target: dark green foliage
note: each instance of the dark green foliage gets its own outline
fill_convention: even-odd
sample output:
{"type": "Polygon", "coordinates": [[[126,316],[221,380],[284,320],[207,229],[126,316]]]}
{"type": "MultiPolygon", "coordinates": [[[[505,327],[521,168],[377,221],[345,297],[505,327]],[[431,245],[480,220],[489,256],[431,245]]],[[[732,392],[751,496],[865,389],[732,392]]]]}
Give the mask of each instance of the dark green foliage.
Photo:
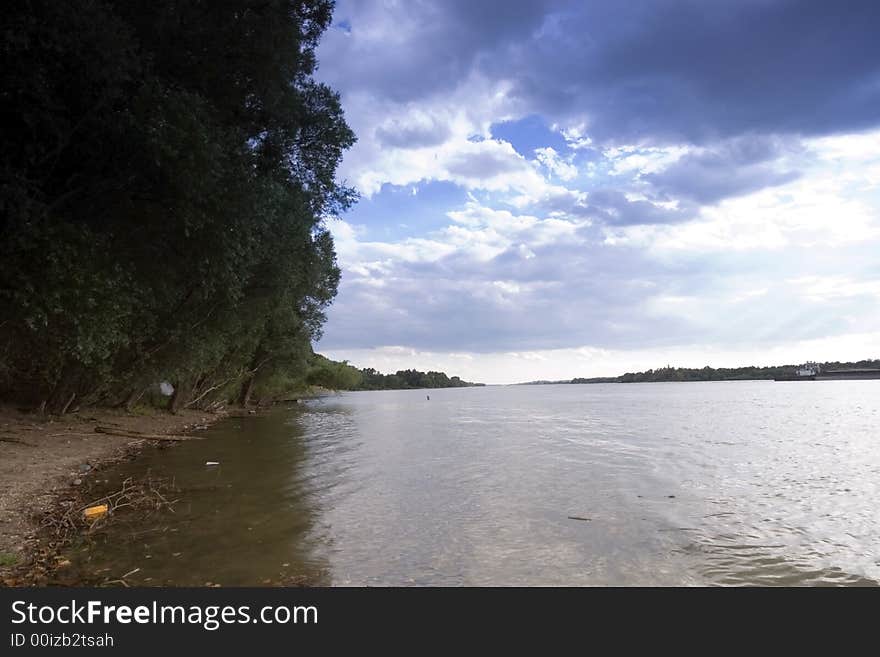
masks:
{"type": "Polygon", "coordinates": [[[0,173],[0,396],[62,412],[75,403],[131,403],[161,379],[176,384],[175,406],[205,404],[214,399],[248,395],[245,390],[290,369],[303,371],[339,281],[332,240],[322,222],[354,201],[353,192],[333,182],[341,153],[354,142],[335,92],[314,81],[314,47],[331,18],[332,2],[271,0],[200,2],[96,0],[13,0],[4,7],[0,68],[4,132],[0,173]]]}
{"type": "Polygon", "coordinates": [[[458,376],[450,377],[441,372],[421,372],[414,370],[402,370],[394,374],[384,375],[371,368],[359,369],[351,365],[346,361],[335,361],[309,351],[299,362],[297,367],[284,367],[267,376],[254,386],[253,394],[256,399],[269,399],[293,396],[306,389],[313,387],[335,390],[381,390],[423,388],[441,388],[475,386],[483,385],[462,381],[458,376]]]}
{"type": "Polygon", "coordinates": [[[311,361],[306,381],[310,385],[336,390],[354,390],[359,388],[363,379],[361,371],[344,361],[340,362],[330,360],[316,353],[311,361]]]}
{"type": "Polygon", "coordinates": [[[362,383],[355,389],[368,390],[426,388],[442,388],[478,386],[483,385],[464,381],[457,376],[449,377],[443,372],[430,371],[426,373],[411,369],[398,371],[394,374],[384,375],[371,368],[361,369],[362,383]]]}

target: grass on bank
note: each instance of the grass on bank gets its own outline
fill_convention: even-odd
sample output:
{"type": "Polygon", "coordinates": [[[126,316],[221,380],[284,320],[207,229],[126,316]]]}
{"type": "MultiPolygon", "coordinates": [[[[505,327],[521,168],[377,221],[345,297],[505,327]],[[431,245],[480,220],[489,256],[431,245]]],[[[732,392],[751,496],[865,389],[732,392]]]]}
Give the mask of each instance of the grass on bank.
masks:
{"type": "Polygon", "coordinates": [[[0,567],[11,567],[17,565],[21,560],[20,556],[12,553],[0,552],[0,567]]]}

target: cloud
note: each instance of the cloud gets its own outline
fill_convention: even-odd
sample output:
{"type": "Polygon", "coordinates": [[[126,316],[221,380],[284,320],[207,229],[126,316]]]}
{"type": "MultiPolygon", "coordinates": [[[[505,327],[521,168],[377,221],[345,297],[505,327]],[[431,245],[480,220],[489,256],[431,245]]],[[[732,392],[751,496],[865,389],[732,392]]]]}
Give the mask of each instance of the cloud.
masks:
{"type": "MultiPolygon", "coordinates": [[[[736,251],[758,251],[766,258],[780,259],[779,250],[786,249],[801,251],[805,258],[800,266],[808,269],[825,260],[839,261],[837,267],[844,269],[854,264],[844,260],[843,249],[851,245],[870,245],[880,239],[880,210],[875,186],[870,185],[873,176],[880,174],[880,151],[872,154],[856,149],[850,141],[819,139],[810,143],[810,156],[802,158],[803,170],[792,181],[772,187],[757,184],[758,190],[724,199],[711,206],[700,206],[699,220],[667,225],[639,225],[611,227],[608,234],[612,243],[644,248],[658,254],[679,258],[695,252],[713,253],[736,251]]],[[[861,136],[868,143],[877,143],[879,132],[861,136]]]]}
{"type": "MultiPolygon", "coordinates": [[[[337,4],[336,24],[319,49],[320,76],[341,91],[347,118],[360,138],[339,169],[342,178],[362,191],[363,201],[341,221],[331,223],[344,276],[320,346],[334,353],[375,357],[363,365],[434,363],[432,369],[490,368],[500,380],[616,373],[688,358],[696,364],[740,364],[752,354],[790,355],[782,346],[866,345],[864,339],[848,338],[879,322],[877,249],[880,238],[880,46],[874,33],[880,10],[874,3],[854,1],[844,7],[809,1],[747,0],[740,2],[509,2],[503,6],[463,1],[361,3],[343,1],[337,4]],[[602,373],[590,367],[599,360],[610,367],[602,373]]],[[[455,372],[485,381],[477,369],[455,372]]],[[[816,351],[793,360],[823,357],[816,351]]]]}
{"type": "Polygon", "coordinates": [[[527,171],[523,159],[505,142],[484,140],[476,143],[480,145],[466,150],[462,149],[452,154],[446,162],[446,169],[452,178],[457,178],[475,187],[493,183],[490,181],[506,174],[527,171]]]}
{"type": "Polygon", "coordinates": [[[337,1],[334,18],[337,25],[345,25],[347,29],[331,30],[324,36],[318,53],[322,77],[334,87],[350,93],[365,92],[403,104],[453,90],[479,65],[482,58],[505,47],[509,43],[528,38],[543,21],[547,11],[560,3],[537,0],[505,3],[502,9],[491,3],[456,0],[428,1],[391,0],[379,3],[368,3],[355,0],[337,1]]]}
{"type": "Polygon", "coordinates": [[[701,204],[714,204],[725,198],[744,195],[763,188],[782,185],[797,179],[801,174],[792,162],[794,157],[803,158],[805,149],[797,141],[768,137],[745,136],[723,142],[710,147],[695,149],[681,156],[678,160],[659,172],[646,174],[642,178],[653,185],[657,191],[667,198],[685,199],[701,204]]]}
{"type": "Polygon", "coordinates": [[[632,321],[616,318],[654,290],[649,272],[659,269],[628,248],[610,248],[580,232],[586,223],[516,214],[472,204],[450,214],[454,224],[422,240],[407,239],[395,244],[361,242],[355,231],[332,224],[345,273],[339,297],[332,310],[323,341],[338,348],[371,348],[389,344],[479,352],[568,344],[573,339],[626,341],[636,327],[632,321]]]}
{"type": "Polygon", "coordinates": [[[821,2],[750,0],[735,3],[653,2],[569,3],[528,41],[509,44],[506,58],[486,58],[493,63],[491,75],[502,76],[516,70],[512,93],[537,112],[553,117],[562,125],[586,123],[593,139],[630,142],[684,140],[700,143],[748,133],[813,135],[862,130],[878,124],[880,45],[874,27],[880,20],[880,6],[869,1],[847,3],[845,7],[821,2]]]}
{"type": "Polygon", "coordinates": [[[399,118],[393,118],[377,128],[375,134],[377,141],[384,146],[404,148],[419,148],[440,145],[452,135],[449,126],[437,120],[436,117],[411,115],[407,123],[399,118]]]}
{"type": "MultiPolygon", "coordinates": [[[[868,169],[880,156],[860,151],[851,169],[838,163],[842,149],[852,154],[854,145],[839,140],[810,144],[813,155],[802,176],[791,183],[723,200],[713,207],[663,206],[612,190],[593,190],[577,203],[559,204],[566,210],[540,214],[494,208],[473,200],[447,212],[451,224],[419,238],[373,242],[341,221],[334,230],[345,274],[340,295],[330,314],[324,342],[338,349],[375,349],[387,345],[405,345],[415,349],[477,353],[516,352],[589,346],[602,349],[658,348],[709,341],[719,344],[778,344],[790,339],[810,340],[857,331],[867,322],[880,324],[880,304],[875,295],[880,274],[874,252],[880,226],[867,201],[874,190],[865,188],[856,172],[868,169]],[[839,175],[827,177],[829,159],[838,167],[839,175]],[[833,312],[816,308],[822,294],[833,312]],[[864,190],[862,199],[850,195],[851,188],[864,190]]],[[[740,164],[760,163],[774,151],[741,146],[740,164]]]]}
{"type": "Polygon", "coordinates": [[[379,192],[384,184],[403,186],[426,181],[452,181],[469,188],[508,189],[512,187],[534,189],[548,185],[540,174],[506,141],[492,139],[489,128],[493,117],[504,112],[504,82],[490,82],[476,77],[462,82],[454,94],[438,94],[417,105],[396,103],[388,99],[361,92],[345,94],[346,116],[359,138],[354,148],[345,155],[338,175],[368,197],[379,192]]]}
{"type": "Polygon", "coordinates": [[[319,52],[324,79],[347,93],[365,92],[403,104],[454,91],[470,75],[510,82],[509,101],[529,113],[540,113],[570,131],[582,126],[581,137],[624,143],[685,140],[700,143],[748,133],[819,135],[861,130],[878,125],[880,46],[875,27],[880,21],[880,6],[869,0],[857,0],[841,6],[818,1],[750,0],[734,3],[652,2],[535,2],[522,0],[505,3],[504,9],[480,2],[339,3],[335,16],[351,29],[330,31],[319,52]]]}
{"type": "Polygon", "coordinates": [[[542,165],[552,174],[564,181],[570,181],[577,177],[578,173],[578,168],[571,163],[571,159],[564,159],[551,147],[544,147],[535,150],[536,159],[542,165]]]}
{"type": "Polygon", "coordinates": [[[597,217],[607,224],[617,226],[678,223],[694,219],[698,214],[698,208],[691,204],[660,205],[644,199],[631,200],[621,191],[606,189],[592,191],[589,196],[588,204],[582,211],[585,215],[597,217]]]}

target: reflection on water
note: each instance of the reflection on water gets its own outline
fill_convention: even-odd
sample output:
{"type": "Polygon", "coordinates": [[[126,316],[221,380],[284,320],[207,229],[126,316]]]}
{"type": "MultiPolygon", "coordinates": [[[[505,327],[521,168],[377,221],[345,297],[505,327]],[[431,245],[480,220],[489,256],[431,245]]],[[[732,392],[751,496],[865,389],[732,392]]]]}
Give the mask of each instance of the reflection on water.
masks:
{"type": "Polygon", "coordinates": [[[342,585],[760,585],[875,584],[880,578],[880,430],[880,381],[834,381],[488,387],[431,391],[430,402],[422,391],[348,393],[264,417],[228,421],[209,430],[210,439],[155,452],[111,472],[111,482],[148,469],[174,476],[182,490],[176,511],[132,526],[120,525],[74,560],[79,570],[119,575],[140,567],[129,582],[226,585],[292,581],[342,585]],[[220,461],[218,469],[203,466],[207,460],[220,461]]]}

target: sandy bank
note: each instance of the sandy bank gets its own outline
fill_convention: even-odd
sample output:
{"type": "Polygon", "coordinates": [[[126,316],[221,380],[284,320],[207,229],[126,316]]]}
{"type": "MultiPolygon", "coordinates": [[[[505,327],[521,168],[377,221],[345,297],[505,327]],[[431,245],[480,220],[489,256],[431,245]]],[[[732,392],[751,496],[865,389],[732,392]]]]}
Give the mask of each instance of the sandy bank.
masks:
{"type": "Polygon", "coordinates": [[[9,407],[0,407],[0,584],[28,561],[37,544],[40,518],[52,508],[59,497],[82,485],[90,473],[108,464],[133,455],[146,444],[158,444],[154,441],[94,432],[97,426],[120,429],[125,432],[165,435],[176,435],[196,431],[223,417],[225,413],[210,414],[203,411],[187,410],[174,415],[157,411],[141,414],[130,414],[112,409],[85,409],[77,413],[56,417],[23,413],[9,407]]]}

